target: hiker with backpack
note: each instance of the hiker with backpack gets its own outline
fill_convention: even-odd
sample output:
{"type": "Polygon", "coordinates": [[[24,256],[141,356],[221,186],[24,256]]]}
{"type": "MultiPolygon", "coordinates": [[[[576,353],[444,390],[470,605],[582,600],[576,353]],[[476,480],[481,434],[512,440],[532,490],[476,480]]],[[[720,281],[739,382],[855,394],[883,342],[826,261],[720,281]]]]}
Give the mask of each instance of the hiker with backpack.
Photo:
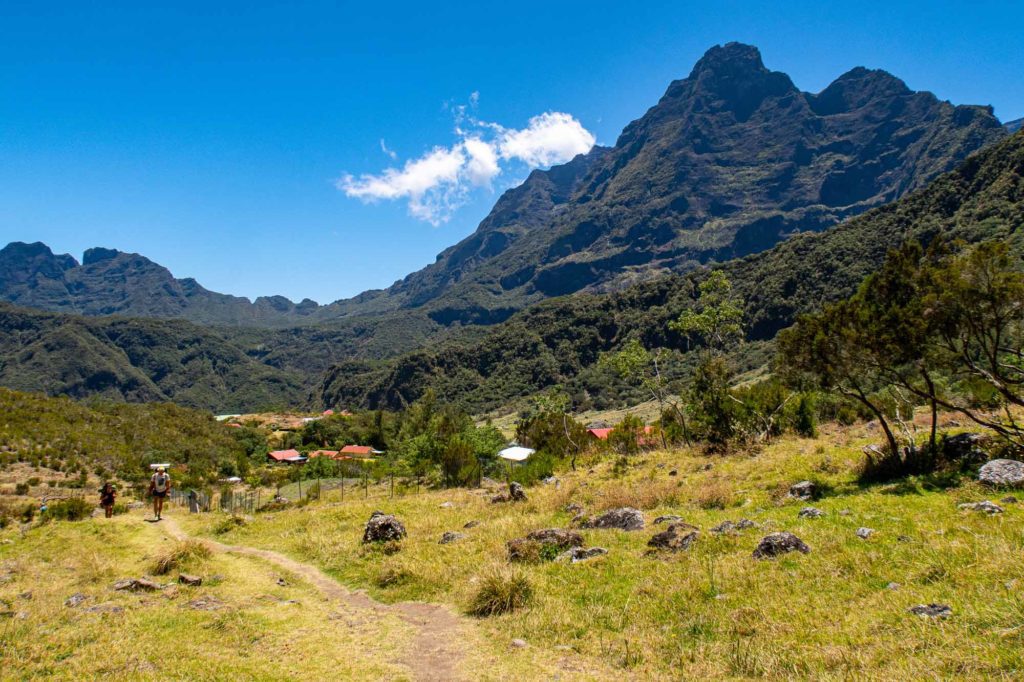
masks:
{"type": "Polygon", "coordinates": [[[113,514],[113,509],[116,497],[116,491],[113,485],[108,480],[99,491],[100,499],[100,505],[104,510],[106,518],[112,518],[113,514]]]}
{"type": "Polygon", "coordinates": [[[164,467],[159,467],[156,472],[151,478],[149,491],[153,498],[153,502],[154,516],[157,521],[161,520],[161,515],[164,501],[169,494],[171,489],[171,480],[164,467]]]}

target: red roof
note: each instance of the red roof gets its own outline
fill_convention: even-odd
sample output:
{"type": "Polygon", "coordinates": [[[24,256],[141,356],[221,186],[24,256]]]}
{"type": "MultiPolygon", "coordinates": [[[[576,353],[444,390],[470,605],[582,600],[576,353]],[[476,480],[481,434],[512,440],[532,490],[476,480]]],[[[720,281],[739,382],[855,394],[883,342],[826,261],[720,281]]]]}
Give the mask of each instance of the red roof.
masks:
{"type": "Polygon", "coordinates": [[[588,429],[588,433],[592,436],[600,440],[606,440],[613,429],[611,428],[595,428],[591,429],[588,429]]]}
{"type": "Polygon", "coordinates": [[[300,457],[300,453],[294,449],[290,449],[288,450],[283,450],[273,451],[268,454],[270,458],[276,461],[287,461],[293,458],[300,457]]]}
{"type": "Polygon", "coordinates": [[[339,451],[343,454],[363,456],[367,456],[372,454],[375,452],[373,448],[369,446],[346,445],[339,451]]]}
{"type": "Polygon", "coordinates": [[[334,415],[334,413],[333,409],[328,409],[324,411],[323,411],[322,415],[325,416],[329,416],[334,415]]]}

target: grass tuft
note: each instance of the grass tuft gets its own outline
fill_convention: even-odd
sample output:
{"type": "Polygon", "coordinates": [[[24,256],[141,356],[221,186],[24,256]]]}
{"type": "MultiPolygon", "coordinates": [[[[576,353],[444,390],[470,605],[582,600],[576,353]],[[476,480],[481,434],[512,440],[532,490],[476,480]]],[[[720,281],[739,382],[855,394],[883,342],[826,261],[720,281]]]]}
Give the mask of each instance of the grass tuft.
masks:
{"type": "Polygon", "coordinates": [[[479,617],[492,616],[510,612],[523,607],[533,599],[533,587],[526,573],[518,569],[505,567],[494,567],[480,577],[480,585],[470,602],[469,613],[479,617]]]}
{"type": "Polygon", "coordinates": [[[156,575],[165,575],[171,572],[188,566],[209,558],[212,553],[210,548],[205,542],[190,539],[177,542],[157,556],[152,567],[152,573],[156,575]]]}

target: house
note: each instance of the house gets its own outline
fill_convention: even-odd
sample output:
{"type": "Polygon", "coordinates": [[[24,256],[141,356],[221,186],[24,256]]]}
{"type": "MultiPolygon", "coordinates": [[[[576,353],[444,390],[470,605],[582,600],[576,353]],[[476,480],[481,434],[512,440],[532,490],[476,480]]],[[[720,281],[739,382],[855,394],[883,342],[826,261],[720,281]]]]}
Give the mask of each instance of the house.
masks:
{"type": "Polygon", "coordinates": [[[327,409],[322,412],[322,416],[331,416],[335,414],[334,410],[332,409],[327,409]]]}
{"type": "Polygon", "coordinates": [[[268,452],[268,458],[275,462],[290,464],[303,463],[307,460],[307,457],[303,455],[293,448],[288,450],[279,450],[268,452]]]}
{"type": "MultiPolygon", "coordinates": [[[[643,427],[643,435],[638,437],[638,444],[642,446],[652,445],[656,443],[654,436],[654,426],[647,425],[643,427]]],[[[591,428],[587,430],[589,436],[597,440],[607,440],[614,428],[591,428]]]]}
{"type": "Polygon", "coordinates": [[[370,446],[346,445],[340,451],[340,455],[347,455],[353,457],[361,457],[365,458],[383,454],[383,452],[375,449],[370,446]]]}
{"type": "Polygon", "coordinates": [[[607,440],[613,428],[590,428],[587,432],[590,436],[598,440],[607,440]]]}

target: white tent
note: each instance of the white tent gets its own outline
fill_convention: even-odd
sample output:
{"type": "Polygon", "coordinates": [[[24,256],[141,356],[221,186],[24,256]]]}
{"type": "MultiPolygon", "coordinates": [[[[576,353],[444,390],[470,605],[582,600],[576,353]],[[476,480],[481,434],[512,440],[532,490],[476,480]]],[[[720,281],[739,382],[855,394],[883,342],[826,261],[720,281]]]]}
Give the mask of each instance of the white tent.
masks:
{"type": "Polygon", "coordinates": [[[536,450],[519,446],[512,446],[502,450],[498,453],[498,457],[514,462],[520,462],[524,461],[537,451],[536,450]]]}

